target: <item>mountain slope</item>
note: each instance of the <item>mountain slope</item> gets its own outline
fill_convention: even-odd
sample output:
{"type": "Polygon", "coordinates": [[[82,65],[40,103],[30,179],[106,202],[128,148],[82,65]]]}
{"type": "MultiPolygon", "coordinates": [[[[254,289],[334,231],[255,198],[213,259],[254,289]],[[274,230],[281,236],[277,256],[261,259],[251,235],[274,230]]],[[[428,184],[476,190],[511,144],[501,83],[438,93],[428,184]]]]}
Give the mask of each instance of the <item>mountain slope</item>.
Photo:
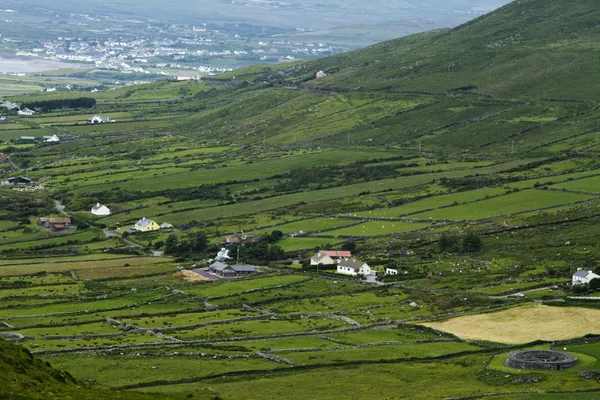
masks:
{"type": "Polygon", "coordinates": [[[338,146],[353,145],[394,145],[416,149],[421,145],[429,151],[448,154],[476,151],[490,153],[523,152],[554,152],[553,145],[559,143],[561,152],[565,148],[588,148],[593,137],[587,137],[596,126],[596,100],[600,100],[599,53],[594,49],[598,47],[600,9],[594,0],[521,0],[454,29],[428,32],[378,44],[361,50],[303,63],[272,68],[259,66],[233,72],[207,81],[237,85],[189,101],[199,111],[179,122],[176,129],[202,137],[240,143],[251,143],[265,140],[271,144],[288,144],[306,142],[338,146]],[[329,76],[315,80],[315,72],[323,69],[329,76]],[[576,137],[577,143],[568,142],[576,137]]]}
{"type": "Polygon", "coordinates": [[[415,90],[438,92],[460,87],[479,86],[478,92],[500,97],[552,98],[598,100],[600,79],[597,73],[600,56],[598,50],[600,8],[595,0],[519,0],[452,30],[426,36],[407,37],[383,43],[361,50],[311,62],[305,66],[309,69],[325,69],[340,68],[340,71],[325,79],[310,84],[310,87],[415,90]]]}

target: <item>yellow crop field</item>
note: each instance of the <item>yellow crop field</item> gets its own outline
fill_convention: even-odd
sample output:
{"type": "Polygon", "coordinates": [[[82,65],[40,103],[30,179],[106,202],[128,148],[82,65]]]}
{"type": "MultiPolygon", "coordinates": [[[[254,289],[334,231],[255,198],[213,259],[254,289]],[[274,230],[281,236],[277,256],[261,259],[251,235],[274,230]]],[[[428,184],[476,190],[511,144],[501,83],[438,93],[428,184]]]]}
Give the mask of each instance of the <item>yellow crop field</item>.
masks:
{"type": "Polygon", "coordinates": [[[531,342],[537,340],[563,340],[583,336],[587,334],[600,334],[600,310],[572,307],[557,307],[529,305],[493,313],[472,315],[450,319],[445,321],[427,323],[421,324],[438,330],[451,333],[463,339],[472,340],[483,340],[504,343],[517,344],[531,342]]]}

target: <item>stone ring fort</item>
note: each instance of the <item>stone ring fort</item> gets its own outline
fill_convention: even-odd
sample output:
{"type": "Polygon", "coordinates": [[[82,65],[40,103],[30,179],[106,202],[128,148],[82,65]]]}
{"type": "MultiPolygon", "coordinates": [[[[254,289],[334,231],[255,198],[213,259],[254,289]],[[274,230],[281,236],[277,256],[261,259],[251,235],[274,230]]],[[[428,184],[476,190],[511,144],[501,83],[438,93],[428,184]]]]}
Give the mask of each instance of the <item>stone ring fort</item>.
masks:
{"type": "Polygon", "coordinates": [[[578,360],[576,356],[570,354],[565,352],[549,350],[523,350],[509,353],[506,359],[506,365],[513,368],[522,369],[555,370],[560,370],[572,367],[576,364],[578,360]]]}

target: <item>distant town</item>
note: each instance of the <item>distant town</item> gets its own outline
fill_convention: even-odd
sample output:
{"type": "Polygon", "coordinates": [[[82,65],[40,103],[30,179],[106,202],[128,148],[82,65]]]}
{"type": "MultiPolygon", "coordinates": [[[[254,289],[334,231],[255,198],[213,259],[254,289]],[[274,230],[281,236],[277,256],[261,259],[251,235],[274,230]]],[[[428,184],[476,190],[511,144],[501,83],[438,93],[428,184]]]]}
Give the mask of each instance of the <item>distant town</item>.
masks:
{"type": "MultiPolygon", "coordinates": [[[[0,65],[2,57],[28,60],[33,63],[37,60],[64,63],[66,67],[112,71],[140,78],[146,76],[149,80],[167,76],[182,80],[229,71],[237,67],[259,63],[279,63],[331,55],[349,50],[349,48],[320,41],[300,41],[283,38],[273,38],[269,33],[245,24],[217,25],[200,22],[196,25],[166,24],[148,20],[118,20],[111,16],[82,14],[53,15],[49,23],[53,25],[61,23],[66,27],[64,35],[32,38],[24,37],[16,27],[19,23],[20,10],[0,10],[0,65]]],[[[6,75],[25,76],[24,71],[0,69],[6,75]]],[[[305,28],[297,28],[296,32],[303,32],[305,28]]]]}

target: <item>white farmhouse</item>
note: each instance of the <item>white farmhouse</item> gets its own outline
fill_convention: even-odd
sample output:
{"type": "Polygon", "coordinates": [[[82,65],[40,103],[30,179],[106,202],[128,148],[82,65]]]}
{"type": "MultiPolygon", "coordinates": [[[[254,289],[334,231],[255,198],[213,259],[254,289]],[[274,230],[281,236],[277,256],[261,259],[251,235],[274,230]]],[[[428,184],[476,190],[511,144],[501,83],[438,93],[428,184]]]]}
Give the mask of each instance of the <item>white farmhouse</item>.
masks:
{"type": "Polygon", "coordinates": [[[354,276],[361,275],[370,275],[372,271],[370,267],[366,263],[358,261],[341,261],[337,266],[337,273],[341,274],[354,276]]]}
{"type": "Polygon", "coordinates": [[[49,143],[56,143],[60,142],[60,138],[56,135],[52,135],[54,136],[44,136],[44,142],[49,143]]]}
{"type": "Polygon", "coordinates": [[[598,275],[594,273],[590,270],[586,270],[579,268],[578,268],[577,272],[573,275],[572,280],[572,285],[589,284],[593,279],[600,278],[600,275],[598,275]]]}
{"type": "Polygon", "coordinates": [[[23,109],[18,111],[17,114],[23,116],[31,116],[35,114],[35,111],[28,109],[29,108],[25,108],[23,109]]]}
{"type": "Polygon", "coordinates": [[[110,209],[104,205],[98,203],[92,208],[91,212],[92,214],[102,216],[106,216],[110,215],[110,209]]]}
{"type": "Polygon", "coordinates": [[[111,122],[111,121],[109,117],[99,116],[94,116],[88,120],[88,123],[93,124],[99,124],[111,122]]]}

